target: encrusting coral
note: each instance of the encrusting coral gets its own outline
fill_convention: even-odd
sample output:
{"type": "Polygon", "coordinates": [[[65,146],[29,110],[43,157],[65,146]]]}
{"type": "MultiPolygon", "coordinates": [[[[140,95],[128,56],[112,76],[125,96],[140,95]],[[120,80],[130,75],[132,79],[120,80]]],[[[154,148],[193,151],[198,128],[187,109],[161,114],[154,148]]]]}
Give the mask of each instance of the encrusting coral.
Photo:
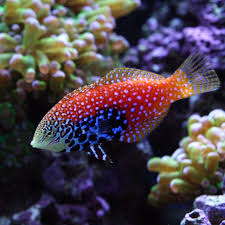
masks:
{"type": "Polygon", "coordinates": [[[17,90],[21,88],[29,92],[33,90],[38,91],[42,91],[47,89],[49,84],[50,90],[55,93],[64,92],[68,87],[75,88],[83,84],[78,78],[81,73],[85,83],[84,67],[91,63],[104,64],[107,59],[103,54],[104,47],[108,47],[111,51],[111,56],[115,53],[120,53],[128,48],[128,43],[124,38],[111,33],[115,25],[115,18],[124,15],[128,13],[140,5],[140,2],[136,0],[113,0],[109,1],[103,0],[94,1],[90,0],[83,1],[77,0],[72,1],[36,0],[6,0],[4,5],[0,6],[0,59],[1,63],[0,67],[1,71],[0,76],[1,86],[6,88],[16,75],[12,72],[17,72],[22,76],[17,80],[17,90]],[[4,75],[8,72],[9,76],[4,75]]]}
{"type": "Polygon", "coordinates": [[[157,180],[158,184],[152,187],[151,191],[148,197],[148,200],[152,205],[159,206],[170,203],[187,200],[202,193],[216,193],[222,180],[224,172],[225,150],[225,110],[217,109],[211,112],[206,116],[192,115],[188,121],[188,136],[182,139],[177,150],[170,156],[165,156],[161,158],[157,157],[150,159],[147,165],[148,170],[158,172],[159,174],[157,180]]]}

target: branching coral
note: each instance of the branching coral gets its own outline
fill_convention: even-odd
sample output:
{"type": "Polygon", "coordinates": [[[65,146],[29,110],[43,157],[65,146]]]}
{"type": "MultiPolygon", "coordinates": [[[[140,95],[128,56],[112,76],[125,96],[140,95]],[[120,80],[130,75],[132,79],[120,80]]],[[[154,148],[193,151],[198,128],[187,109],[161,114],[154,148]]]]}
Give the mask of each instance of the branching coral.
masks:
{"type": "Polygon", "coordinates": [[[75,9],[73,10],[77,10],[77,8],[82,7],[86,5],[92,5],[93,3],[97,3],[97,5],[101,7],[106,7],[104,6],[110,7],[112,14],[113,17],[116,18],[123,16],[129,13],[135,9],[139,6],[140,6],[140,0],[125,0],[127,1],[121,0],[71,0],[56,0],[57,3],[60,3],[73,8],[75,9]]]}
{"type": "MultiPolygon", "coordinates": [[[[0,59],[1,63],[0,68],[12,72],[18,72],[22,77],[17,83],[17,87],[23,83],[26,91],[38,90],[42,91],[49,87],[52,92],[57,93],[62,92],[67,88],[76,88],[79,83],[76,78],[80,75],[79,71],[83,71],[83,75],[82,79],[85,79],[84,69],[89,64],[96,62],[103,65],[106,59],[103,55],[103,51],[106,46],[111,46],[111,52],[120,53],[128,47],[128,43],[124,38],[119,38],[119,44],[116,44],[115,38],[111,38],[112,31],[115,26],[115,20],[114,18],[128,13],[141,4],[135,0],[119,0],[105,1],[101,0],[95,1],[89,0],[83,1],[77,0],[71,1],[67,1],[41,0],[6,0],[4,5],[0,7],[0,43],[1,47],[0,59]],[[55,3],[63,3],[64,5],[55,3]]],[[[0,79],[1,83],[0,85],[6,87],[7,85],[2,85],[3,82],[7,82],[1,73],[0,79]]]]}
{"type": "MultiPolygon", "coordinates": [[[[31,99],[38,101],[47,106],[54,103],[65,94],[72,90],[92,81],[107,72],[119,62],[118,55],[126,50],[129,44],[123,37],[113,33],[116,17],[124,15],[139,6],[140,2],[136,0],[113,0],[109,1],[79,0],[68,1],[52,0],[6,0],[0,3],[0,103],[0,114],[4,114],[0,119],[0,134],[3,138],[0,142],[0,146],[4,155],[2,160],[8,162],[7,152],[12,157],[11,152],[17,152],[17,147],[21,153],[19,140],[23,140],[24,127],[26,127],[26,134],[34,131],[27,132],[30,123],[28,120],[31,99]],[[13,121],[4,118],[9,113],[7,105],[9,105],[14,114],[13,121]],[[7,144],[9,140],[13,142],[7,144]]],[[[29,117],[34,120],[34,115],[29,117]]],[[[39,112],[44,110],[40,108],[39,112]]]]}
{"type": "Polygon", "coordinates": [[[224,171],[225,149],[225,111],[218,109],[213,111],[207,116],[200,117],[199,115],[194,115],[189,118],[188,123],[188,136],[182,139],[180,143],[180,147],[174,152],[172,156],[165,156],[161,158],[157,157],[150,159],[147,166],[149,170],[159,172],[158,179],[157,178],[158,184],[153,187],[148,197],[150,203],[158,206],[169,203],[186,200],[201,193],[214,193],[218,190],[219,184],[222,179],[224,171]]]}
{"type": "Polygon", "coordinates": [[[225,61],[224,53],[225,47],[224,38],[225,30],[223,25],[225,20],[225,0],[208,1],[190,0],[192,1],[183,0],[181,1],[161,1],[157,4],[153,4],[154,12],[143,27],[145,37],[140,40],[136,48],[135,48],[125,56],[124,63],[128,65],[137,65],[144,69],[154,71],[159,73],[166,72],[172,72],[174,62],[178,61],[180,57],[185,57],[193,51],[197,49],[208,56],[209,56],[212,67],[216,69],[224,69],[225,61]],[[139,59],[137,64],[137,58],[139,59]]]}

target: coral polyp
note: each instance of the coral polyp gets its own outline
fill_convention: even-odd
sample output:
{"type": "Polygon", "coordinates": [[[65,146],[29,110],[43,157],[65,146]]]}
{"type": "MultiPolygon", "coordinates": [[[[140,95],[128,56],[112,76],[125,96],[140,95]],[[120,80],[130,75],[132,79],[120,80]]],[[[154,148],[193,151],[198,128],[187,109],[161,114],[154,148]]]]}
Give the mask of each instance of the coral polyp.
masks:
{"type": "MultiPolygon", "coordinates": [[[[21,76],[23,81],[29,86],[31,91],[36,90],[43,91],[48,87],[45,85],[49,83],[50,90],[54,93],[60,93],[67,88],[76,88],[72,74],[77,76],[77,70],[82,70],[92,63],[103,64],[106,60],[103,51],[106,46],[110,46],[112,54],[121,53],[127,49],[128,43],[125,39],[117,37],[117,43],[114,33],[111,39],[112,30],[115,28],[115,18],[126,14],[139,6],[140,2],[134,0],[100,1],[74,1],[34,0],[6,0],[4,5],[0,7],[0,59],[1,63],[0,68],[12,72],[18,72],[21,76]]],[[[0,78],[0,82],[6,82],[5,79],[0,78]]],[[[86,76],[82,77],[85,83],[86,76]]]]}
{"type": "Polygon", "coordinates": [[[211,112],[206,116],[192,115],[188,121],[188,136],[182,139],[177,150],[171,156],[155,157],[149,160],[147,166],[150,171],[154,171],[159,173],[157,180],[158,184],[153,187],[148,197],[149,202],[153,205],[158,206],[179,201],[187,200],[202,193],[216,193],[224,173],[225,147],[225,110],[217,109],[211,112]]]}
{"type": "Polygon", "coordinates": [[[70,91],[99,78],[114,67],[119,63],[118,55],[123,52],[128,48],[129,44],[127,40],[121,36],[114,33],[115,23],[116,17],[124,15],[139,6],[140,2],[136,0],[97,1],[89,0],[58,1],[54,0],[6,0],[0,2],[0,105],[10,105],[15,115],[15,123],[7,125],[2,116],[0,120],[0,136],[4,135],[2,142],[0,140],[0,147],[6,149],[4,143],[8,140],[13,140],[13,143],[7,146],[7,152],[13,152],[18,144],[19,138],[13,138],[23,132],[23,124],[26,124],[27,130],[33,131],[29,124],[28,117],[33,123],[35,115],[29,116],[30,104],[40,103],[48,107],[70,91]],[[5,131],[9,133],[5,137],[5,131]]]}

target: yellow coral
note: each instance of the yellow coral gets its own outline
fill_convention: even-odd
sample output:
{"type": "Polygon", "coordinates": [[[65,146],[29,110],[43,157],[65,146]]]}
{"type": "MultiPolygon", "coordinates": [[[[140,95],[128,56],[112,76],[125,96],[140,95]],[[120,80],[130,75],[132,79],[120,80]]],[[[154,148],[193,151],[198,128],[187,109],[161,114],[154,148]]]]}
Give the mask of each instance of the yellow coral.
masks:
{"type": "MultiPolygon", "coordinates": [[[[128,43],[125,39],[112,33],[115,26],[115,18],[126,14],[140,5],[140,2],[136,0],[112,0],[108,1],[104,0],[73,0],[69,1],[65,0],[6,0],[4,6],[0,6],[0,19],[1,23],[0,30],[0,41],[1,49],[0,53],[1,69],[19,72],[22,76],[27,88],[25,91],[30,90],[45,90],[47,84],[49,84],[50,90],[55,93],[63,92],[67,88],[76,88],[78,83],[71,87],[71,77],[79,76],[79,70],[83,70],[91,63],[96,62],[100,65],[105,63],[106,59],[100,52],[108,45],[113,54],[121,53],[127,49],[128,43]],[[46,81],[45,85],[36,85],[42,83],[46,81]]],[[[0,82],[5,82],[5,78],[0,78],[0,82]]],[[[81,79],[85,79],[84,75],[81,79]]]]}
{"type": "Polygon", "coordinates": [[[153,187],[148,197],[150,203],[156,206],[186,200],[194,196],[198,195],[202,192],[216,190],[217,184],[221,181],[224,171],[220,169],[220,165],[225,159],[225,111],[219,109],[214,110],[207,116],[192,115],[188,121],[188,136],[182,139],[180,143],[180,147],[174,152],[172,156],[165,156],[161,158],[155,157],[149,160],[147,166],[148,170],[152,171],[159,172],[158,179],[157,178],[158,184],[153,187]]]}

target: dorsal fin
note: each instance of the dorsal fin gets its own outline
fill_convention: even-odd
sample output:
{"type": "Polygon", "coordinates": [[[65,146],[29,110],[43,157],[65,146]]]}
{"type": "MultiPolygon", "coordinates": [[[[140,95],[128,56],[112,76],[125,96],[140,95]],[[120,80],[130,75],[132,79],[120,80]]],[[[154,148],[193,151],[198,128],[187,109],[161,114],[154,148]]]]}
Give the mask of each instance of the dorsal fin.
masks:
{"type": "Polygon", "coordinates": [[[122,82],[126,81],[139,80],[146,80],[153,79],[157,80],[164,79],[166,78],[162,76],[155,73],[150,72],[142,70],[130,68],[123,67],[125,68],[116,68],[111,71],[105,76],[100,79],[100,80],[95,83],[98,85],[105,85],[109,84],[122,82]]]}
{"type": "Polygon", "coordinates": [[[136,80],[147,80],[152,79],[159,80],[164,79],[166,78],[162,76],[155,73],[150,72],[142,70],[130,68],[123,67],[125,68],[116,68],[111,71],[108,73],[103,77],[96,82],[92,84],[88,85],[86,85],[75,90],[72,93],[68,94],[68,98],[70,94],[71,95],[77,95],[84,92],[95,88],[102,85],[108,85],[110,84],[122,82],[136,80]]]}

